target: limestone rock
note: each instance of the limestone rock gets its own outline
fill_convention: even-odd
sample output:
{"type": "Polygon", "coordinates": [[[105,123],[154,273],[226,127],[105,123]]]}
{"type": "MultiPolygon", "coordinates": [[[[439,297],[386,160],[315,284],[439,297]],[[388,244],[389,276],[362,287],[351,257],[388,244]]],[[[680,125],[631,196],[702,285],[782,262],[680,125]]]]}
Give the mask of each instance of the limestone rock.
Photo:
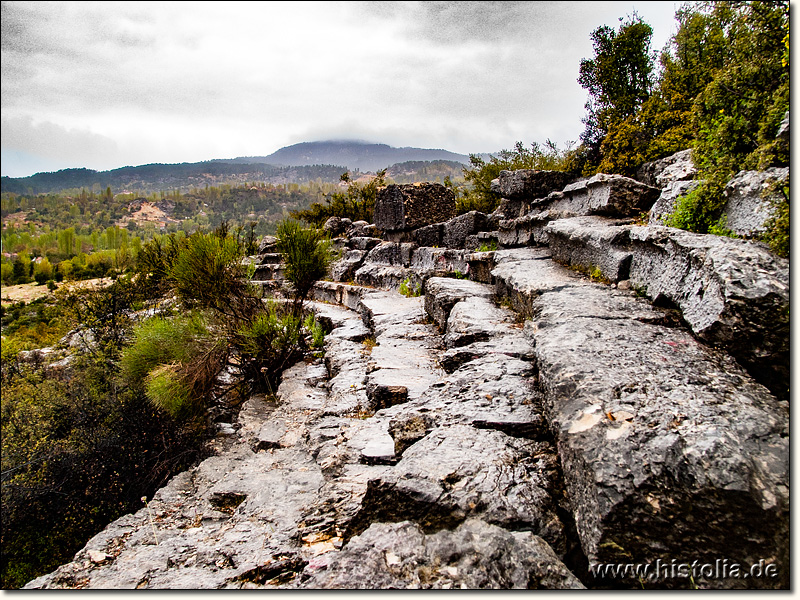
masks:
{"type": "Polygon", "coordinates": [[[374,211],[375,226],[379,229],[390,232],[399,231],[408,231],[435,223],[444,222],[455,216],[455,196],[452,190],[440,184],[428,183],[416,183],[399,185],[393,184],[379,190],[377,196],[374,211]]]}
{"type": "Polygon", "coordinates": [[[485,229],[488,222],[486,214],[477,211],[470,211],[470,212],[457,216],[443,224],[443,233],[442,244],[448,248],[464,248],[467,237],[485,229]]]}
{"type": "Polygon", "coordinates": [[[453,528],[468,518],[477,516],[490,523],[500,526],[527,529],[543,537],[555,548],[564,551],[563,526],[558,516],[554,488],[557,484],[553,463],[544,459],[549,446],[532,440],[512,437],[494,429],[479,429],[465,424],[437,428],[405,451],[396,466],[370,481],[359,512],[349,524],[346,539],[359,534],[373,523],[413,520],[426,532],[453,528]]]}
{"type": "Polygon", "coordinates": [[[731,180],[727,184],[724,191],[727,201],[723,210],[726,227],[735,233],[747,238],[755,237],[765,232],[767,222],[774,216],[776,205],[784,197],[776,187],[788,185],[789,177],[789,167],[783,168],[772,167],[764,171],[741,171],[731,180]]]}
{"type": "Polygon", "coordinates": [[[631,227],[630,234],[632,259],[629,279],[656,302],[669,304],[680,309],[683,317],[698,337],[711,345],[723,347],[735,357],[756,379],[781,397],[787,393],[789,381],[789,261],[775,256],[758,243],[710,235],[702,235],[669,228],[649,227],[631,227]]]}
{"type": "Polygon", "coordinates": [[[552,192],[561,190],[570,182],[571,178],[568,174],[562,172],[541,170],[520,169],[511,171],[507,170],[501,171],[498,178],[492,182],[492,190],[501,195],[501,202],[496,212],[506,219],[513,219],[521,216],[529,210],[532,201],[538,198],[543,198],[552,192]]]}
{"type": "Polygon", "coordinates": [[[693,179],[697,172],[693,162],[690,148],[675,153],[665,158],[643,164],[637,171],[636,179],[648,185],[663,188],[675,182],[693,179]]]}
{"type": "Polygon", "coordinates": [[[432,278],[427,280],[425,287],[425,312],[443,331],[446,327],[447,321],[451,310],[456,303],[468,297],[476,296],[486,298],[490,298],[493,294],[493,290],[487,286],[474,281],[445,278],[432,278]]]}
{"type": "MultiPolygon", "coordinates": [[[[534,344],[550,423],[556,430],[564,476],[584,552],[590,562],[645,562],[666,556],[688,555],[710,563],[720,556],[751,565],[762,558],[778,560],[780,573],[785,573],[785,537],[788,525],[788,404],[777,400],[742,371],[732,359],[697,343],[687,332],[631,319],[615,308],[616,317],[595,314],[596,302],[563,297],[564,289],[542,294],[534,303],[534,312],[550,316],[535,318],[526,328],[534,344]],[[554,313],[547,313],[556,301],[566,308],[554,313]]],[[[593,285],[593,294],[604,295],[612,290],[593,285]]],[[[753,584],[780,585],[775,580],[753,584]]]]}
{"type": "Polygon", "coordinates": [[[579,267],[583,272],[592,275],[598,270],[603,277],[613,282],[628,279],[632,256],[630,251],[626,249],[629,228],[617,224],[618,222],[598,217],[577,217],[550,222],[545,229],[548,236],[550,249],[553,259],[563,264],[579,267]]]}
{"type": "Polygon", "coordinates": [[[258,247],[257,254],[261,255],[262,254],[273,253],[277,252],[277,239],[275,236],[267,235],[261,239],[258,247]]]}
{"type": "Polygon", "coordinates": [[[307,568],[310,578],[302,583],[304,588],[339,589],[582,589],[583,585],[563,564],[544,540],[528,532],[513,533],[476,519],[470,519],[454,530],[427,534],[418,526],[407,521],[389,524],[374,524],[358,537],[352,539],[342,552],[328,557],[319,569],[307,568]]]}
{"type": "Polygon", "coordinates": [[[560,192],[555,193],[542,200],[541,204],[551,210],[572,212],[579,216],[586,215],[601,215],[613,217],[624,217],[637,216],[644,211],[648,211],[659,196],[659,189],[651,187],[629,178],[618,175],[597,174],[589,179],[568,185],[560,192]]]}

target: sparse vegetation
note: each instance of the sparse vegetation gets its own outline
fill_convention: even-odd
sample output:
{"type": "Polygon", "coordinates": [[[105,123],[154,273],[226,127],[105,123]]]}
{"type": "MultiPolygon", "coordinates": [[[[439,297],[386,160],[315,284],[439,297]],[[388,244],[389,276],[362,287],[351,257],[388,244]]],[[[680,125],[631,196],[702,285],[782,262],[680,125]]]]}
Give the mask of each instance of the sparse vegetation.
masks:
{"type": "Polygon", "coordinates": [[[418,297],[422,295],[422,285],[414,286],[408,277],[401,282],[399,289],[399,293],[404,296],[411,298],[412,297],[418,297]]]}

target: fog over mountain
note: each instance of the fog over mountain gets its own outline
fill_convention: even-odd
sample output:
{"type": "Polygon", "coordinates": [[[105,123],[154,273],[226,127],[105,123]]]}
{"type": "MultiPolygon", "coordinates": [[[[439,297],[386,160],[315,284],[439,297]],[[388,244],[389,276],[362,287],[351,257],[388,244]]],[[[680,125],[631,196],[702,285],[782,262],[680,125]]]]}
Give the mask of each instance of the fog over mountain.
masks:
{"type": "MultiPolygon", "coordinates": [[[[290,183],[304,183],[312,180],[337,181],[344,171],[372,172],[404,163],[428,163],[445,161],[454,174],[461,174],[458,165],[469,165],[469,157],[442,149],[396,148],[389,145],[350,140],[329,140],[301,143],[285,147],[269,155],[209,160],[195,163],[151,164],[124,167],[106,171],[97,171],[86,168],[66,169],[54,172],[44,172],[21,178],[2,177],[2,191],[18,193],[47,193],[67,189],[111,186],[115,192],[125,189],[153,191],[199,187],[221,183],[259,181],[275,184],[290,183]]],[[[422,165],[414,164],[410,170],[414,171],[422,165]]],[[[409,169],[398,169],[408,175],[409,169]]]]}
{"type": "Polygon", "coordinates": [[[409,147],[398,148],[387,145],[357,140],[327,140],[329,141],[305,142],[284,147],[267,156],[253,157],[240,157],[226,161],[236,163],[262,163],[287,166],[302,166],[327,164],[344,166],[351,170],[374,171],[385,168],[397,163],[411,161],[431,161],[446,160],[469,164],[469,156],[440,149],[428,149],[409,147]]]}

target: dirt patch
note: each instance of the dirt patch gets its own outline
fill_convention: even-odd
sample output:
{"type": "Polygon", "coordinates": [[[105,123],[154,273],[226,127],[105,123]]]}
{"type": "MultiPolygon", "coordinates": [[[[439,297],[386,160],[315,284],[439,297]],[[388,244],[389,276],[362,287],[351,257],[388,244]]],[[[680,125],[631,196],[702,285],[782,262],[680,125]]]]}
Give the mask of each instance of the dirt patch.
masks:
{"type": "MultiPolygon", "coordinates": [[[[26,304],[37,299],[47,296],[52,296],[53,292],[49,291],[46,285],[42,285],[32,282],[32,283],[9,286],[1,286],[0,293],[2,297],[2,305],[6,306],[23,300],[26,304]]],[[[57,284],[59,289],[65,289],[69,290],[81,288],[91,288],[104,287],[112,283],[111,278],[99,278],[94,279],[57,284]]]]}

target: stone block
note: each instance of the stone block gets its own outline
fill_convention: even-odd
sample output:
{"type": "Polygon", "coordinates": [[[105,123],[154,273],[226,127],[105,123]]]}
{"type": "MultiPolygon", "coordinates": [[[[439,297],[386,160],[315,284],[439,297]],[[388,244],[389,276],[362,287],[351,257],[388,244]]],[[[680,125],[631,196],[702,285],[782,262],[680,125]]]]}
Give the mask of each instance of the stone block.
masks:
{"type": "Polygon", "coordinates": [[[617,221],[607,220],[601,217],[574,217],[550,222],[545,229],[549,239],[549,246],[553,259],[561,263],[593,276],[599,272],[605,279],[614,282],[628,279],[632,256],[630,251],[626,250],[629,227],[619,225],[617,221]]]}
{"type": "Polygon", "coordinates": [[[634,217],[650,209],[660,194],[660,189],[649,186],[632,179],[618,175],[610,175],[600,173],[588,179],[571,184],[565,187],[562,192],[553,194],[543,206],[551,210],[571,212],[578,216],[595,215],[614,217],[634,217]]]}
{"type": "Polygon", "coordinates": [[[455,216],[455,195],[452,190],[440,184],[431,183],[399,184],[388,185],[378,191],[374,212],[374,221],[377,228],[388,232],[412,230],[432,224],[446,221],[455,216]]]}
{"type": "Polygon", "coordinates": [[[473,211],[460,215],[444,223],[443,241],[443,245],[449,248],[464,248],[467,237],[486,230],[488,222],[487,215],[478,211],[473,211]]]}
{"type": "Polygon", "coordinates": [[[573,178],[567,173],[556,171],[524,169],[504,170],[499,173],[498,180],[498,190],[503,199],[529,201],[539,198],[543,198],[552,192],[562,190],[573,178]]]}
{"type": "Polygon", "coordinates": [[[443,242],[444,227],[444,223],[437,223],[416,229],[412,233],[413,240],[421,247],[437,247],[442,246],[443,242]]]}
{"type": "MultiPolygon", "coordinates": [[[[547,419],[556,432],[566,488],[583,550],[590,562],[648,562],[680,555],[711,563],[720,557],[746,564],[775,559],[779,573],[785,578],[788,522],[788,402],[779,401],[741,369],[733,359],[696,341],[689,332],[648,322],[655,311],[645,302],[602,285],[546,291],[533,302],[534,319],[525,325],[536,353],[547,419]]],[[[745,583],[749,585],[775,587],[783,584],[779,579],[745,583]]],[[[710,584],[725,586],[742,582],[718,581],[710,584]]]]}
{"type": "Polygon", "coordinates": [[[774,216],[777,203],[783,199],[783,195],[778,189],[782,186],[788,186],[789,176],[789,168],[777,168],[773,167],[763,171],[741,171],[731,180],[727,184],[724,191],[727,201],[723,211],[726,227],[738,235],[748,238],[753,238],[766,232],[766,223],[774,216]]]}
{"type": "Polygon", "coordinates": [[[630,226],[631,255],[630,281],[656,302],[679,308],[685,321],[699,338],[711,345],[724,348],[732,355],[761,383],[780,396],[788,394],[789,373],[789,262],[774,255],[762,244],[745,240],[698,234],[670,228],[630,226]]]}

